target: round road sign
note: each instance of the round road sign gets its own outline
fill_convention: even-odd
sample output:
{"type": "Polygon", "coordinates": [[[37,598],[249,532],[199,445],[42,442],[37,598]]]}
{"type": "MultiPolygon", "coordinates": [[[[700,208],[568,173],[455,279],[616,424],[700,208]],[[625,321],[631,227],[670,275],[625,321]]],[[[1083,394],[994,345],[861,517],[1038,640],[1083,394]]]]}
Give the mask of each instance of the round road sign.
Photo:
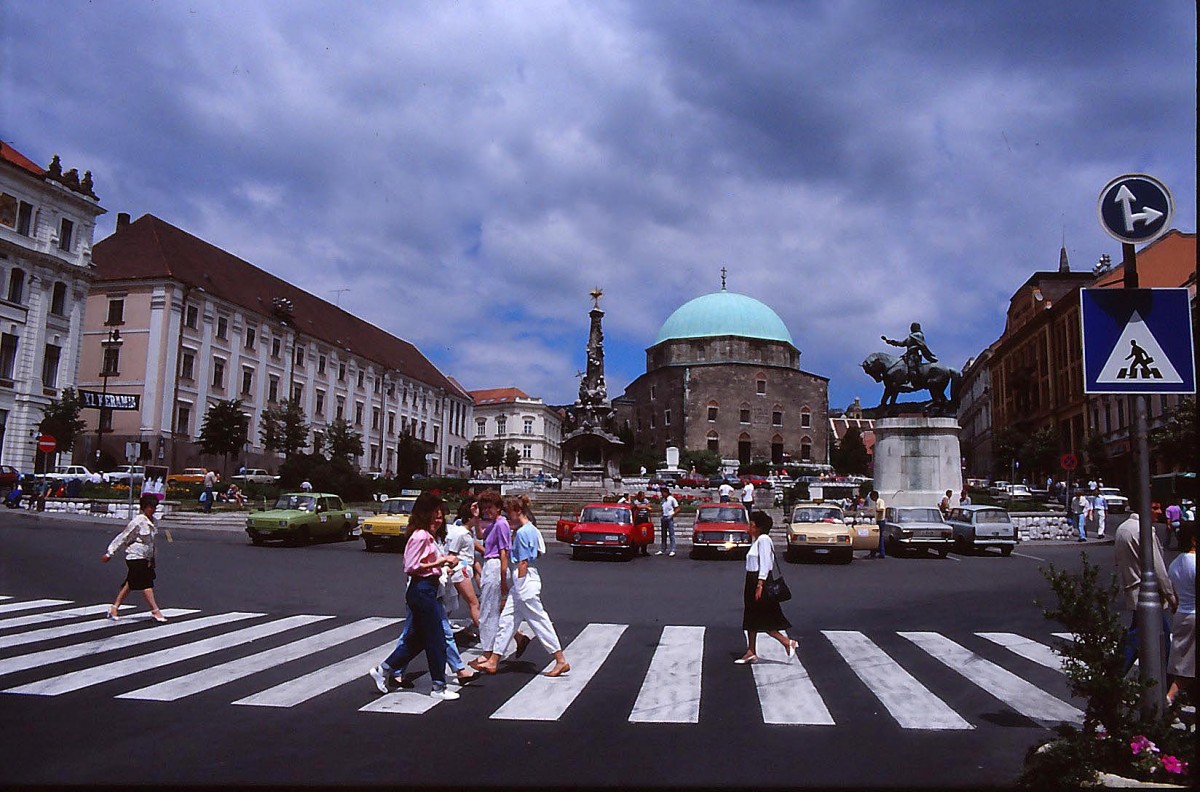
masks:
{"type": "Polygon", "coordinates": [[[1142,174],[1127,174],[1112,180],[1101,192],[1098,205],[1098,212],[1101,225],[1108,234],[1121,242],[1130,244],[1147,242],[1156,238],[1169,229],[1173,214],[1173,199],[1167,187],[1153,177],[1142,174]]]}
{"type": "Polygon", "coordinates": [[[37,444],[37,448],[40,452],[48,454],[53,452],[57,449],[56,440],[53,436],[46,434],[38,436],[37,444]]]}
{"type": "Polygon", "coordinates": [[[1063,470],[1067,471],[1071,471],[1077,468],[1078,464],[1078,459],[1074,453],[1065,453],[1060,460],[1060,464],[1063,470]]]}

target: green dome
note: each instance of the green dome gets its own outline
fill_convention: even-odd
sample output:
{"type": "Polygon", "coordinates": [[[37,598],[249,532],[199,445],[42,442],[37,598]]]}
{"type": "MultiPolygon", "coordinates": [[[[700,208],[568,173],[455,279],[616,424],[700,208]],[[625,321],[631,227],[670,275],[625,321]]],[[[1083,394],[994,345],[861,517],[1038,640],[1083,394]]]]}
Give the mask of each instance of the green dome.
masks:
{"type": "Polygon", "coordinates": [[[794,346],[790,333],[778,315],[765,304],[751,297],[722,290],[696,298],[679,307],[663,324],[654,345],[668,340],[724,336],[735,336],[785,342],[794,346]]]}

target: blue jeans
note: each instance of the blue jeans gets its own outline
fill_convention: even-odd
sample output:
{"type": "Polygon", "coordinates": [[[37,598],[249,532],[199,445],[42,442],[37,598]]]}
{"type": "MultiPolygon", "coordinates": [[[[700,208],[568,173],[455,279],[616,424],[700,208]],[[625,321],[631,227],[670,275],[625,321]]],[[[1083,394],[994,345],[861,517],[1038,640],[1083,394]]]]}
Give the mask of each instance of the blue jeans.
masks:
{"type": "Polygon", "coordinates": [[[213,489],[205,487],[204,492],[204,506],[203,511],[207,513],[211,512],[214,498],[214,494],[213,489]]]}
{"type": "MultiPolygon", "coordinates": [[[[466,668],[458,651],[451,625],[448,618],[443,619],[442,624],[446,645],[446,660],[452,671],[458,673],[466,668]]],[[[406,621],[397,645],[397,649],[407,640],[413,629],[413,614],[410,608],[406,612],[406,621]]],[[[403,674],[407,669],[402,666],[391,669],[398,674],[403,674]]]]}
{"type": "MultiPolygon", "coordinates": [[[[1128,674],[1139,654],[1139,633],[1137,627],[1136,614],[1132,614],[1130,625],[1126,630],[1122,647],[1123,660],[1122,676],[1128,674]]],[[[1165,610],[1162,615],[1162,634],[1163,644],[1162,651],[1164,660],[1169,657],[1171,638],[1171,621],[1165,610]]],[[[1153,673],[1159,673],[1155,669],[1153,673]]]]}
{"type": "Polygon", "coordinates": [[[411,578],[408,586],[405,599],[411,617],[406,623],[405,631],[396,647],[382,665],[384,672],[405,668],[423,649],[428,663],[431,680],[435,689],[445,688],[445,667],[447,660],[446,643],[442,623],[445,619],[445,611],[438,597],[438,577],[411,578]]]}
{"type": "Polygon", "coordinates": [[[661,520],[662,547],[669,552],[674,552],[676,548],[675,541],[674,518],[663,516],[661,520]]]}
{"type": "Polygon", "coordinates": [[[1077,520],[1078,538],[1081,539],[1086,540],[1087,536],[1086,529],[1086,513],[1081,513],[1075,516],[1077,520]]]}

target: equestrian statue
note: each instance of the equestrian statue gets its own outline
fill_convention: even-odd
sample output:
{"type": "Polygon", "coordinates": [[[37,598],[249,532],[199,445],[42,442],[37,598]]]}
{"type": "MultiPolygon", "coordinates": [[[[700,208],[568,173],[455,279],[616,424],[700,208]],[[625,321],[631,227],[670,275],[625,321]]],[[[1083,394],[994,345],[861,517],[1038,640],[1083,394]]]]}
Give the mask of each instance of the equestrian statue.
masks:
{"type": "Polygon", "coordinates": [[[928,415],[953,415],[958,405],[961,374],[958,370],[939,363],[928,347],[919,323],[913,322],[909,334],[904,340],[893,340],[881,335],[882,340],[890,345],[905,348],[904,354],[899,357],[883,352],[872,353],[861,364],[862,369],[877,382],[883,383],[884,389],[878,409],[891,413],[898,407],[896,399],[899,394],[927,390],[931,398],[923,410],[928,415]]]}

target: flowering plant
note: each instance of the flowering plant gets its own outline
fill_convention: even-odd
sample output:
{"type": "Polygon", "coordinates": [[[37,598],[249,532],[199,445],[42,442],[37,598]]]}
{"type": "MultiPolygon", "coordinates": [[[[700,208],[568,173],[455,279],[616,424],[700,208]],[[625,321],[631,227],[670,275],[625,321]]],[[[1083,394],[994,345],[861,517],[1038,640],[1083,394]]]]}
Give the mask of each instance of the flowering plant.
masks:
{"type": "Polygon", "coordinates": [[[1144,735],[1136,735],[1129,744],[1129,750],[1131,754],[1133,766],[1144,773],[1151,775],[1157,774],[1160,769],[1168,774],[1181,776],[1187,773],[1188,763],[1172,755],[1165,755],[1154,742],[1144,735]]]}

